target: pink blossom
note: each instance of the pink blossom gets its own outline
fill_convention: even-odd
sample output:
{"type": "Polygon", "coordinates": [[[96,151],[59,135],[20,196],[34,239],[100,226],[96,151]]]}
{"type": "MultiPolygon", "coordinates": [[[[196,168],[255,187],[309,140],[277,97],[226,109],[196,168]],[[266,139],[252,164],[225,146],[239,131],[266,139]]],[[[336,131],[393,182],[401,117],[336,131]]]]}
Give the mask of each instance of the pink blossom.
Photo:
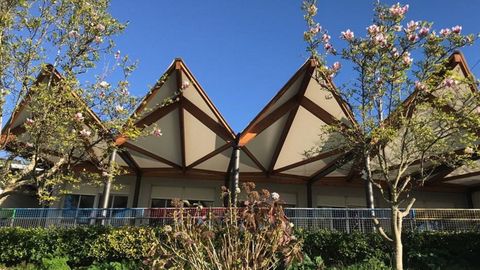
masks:
{"type": "Polygon", "coordinates": [[[80,35],[77,31],[73,30],[68,33],[69,38],[76,38],[80,37],[80,35]]]}
{"type": "Polygon", "coordinates": [[[389,11],[392,16],[398,17],[403,16],[407,11],[408,13],[409,6],[408,4],[402,7],[399,2],[396,4],[390,7],[389,11]]]}
{"type": "Polygon", "coordinates": [[[424,91],[426,90],[426,86],[422,83],[418,81],[416,81],[415,84],[415,89],[417,90],[424,91]]]}
{"type": "Polygon", "coordinates": [[[324,46],[324,49],[328,52],[332,51],[333,49],[333,48],[332,44],[328,43],[327,42],[324,46]]]}
{"type": "Polygon", "coordinates": [[[336,72],[339,70],[340,70],[341,66],[342,65],[338,62],[335,62],[334,64],[333,62],[332,69],[335,73],[336,72]]]}
{"type": "Polygon", "coordinates": [[[346,40],[348,41],[352,41],[354,38],[354,32],[349,29],[345,30],[347,31],[342,31],[341,33],[341,37],[346,40]]]}
{"type": "Polygon", "coordinates": [[[89,137],[91,135],[91,131],[84,129],[83,128],[80,132],[80,135],[84,137],[89,137]]]}
{"type": "Polygon", "coordinates": [[[96,28],[95,26],[96,30],[98,30],[99,32],[103,32],[105,30],[105,26],[102,24],[97,24],[96,28]]]}
{"type": "Polygon", "coordinates": [[[81,112],[77,112],[79,113],[76,113],[74,117],[75,121],[79,121],[80,122],[84,120],[84,117],[82,113],[81,112]]]}
{"type": "Polygon", "coordinates": [[[181,89],[183,90],[189,87],[190,86],[190,82],[188,81],[183,81],[181,85],[181,89]]]}
{"type": "Polygon", "coordinates": [[[419,25],[419,23],[412,20],[411,21],[407,23],[407,30],[409,31],[413,31],[417,29],[419,25]]]}
{"type": "Polygon", "coordinates": [[[402,59],[404,64],[406,65],[410,65],[411,64],[413,60],[410,56],[410,53],[409,52],[405,52],[404,56],[403,54],[403,59],[402,59]]]}
{"type": "Polygon", "coordinates": [[[99,84],[100,87],[103,88],[107,88],[111,85],[109,83],[105,81],[101,81],[99,84]]]}
{"type": "Polygon", "coordinates": [[[34,145],[32,143],[28,142],[27,141],[26,146],[30,148],[34,147],[34,145]]]}
{"type": "Polygon", "coordinates": [[[427,27],[423,27],[418,31],[420,32],[418,32],[420,36],[425,36],[429,33],[430,29],[427,27]]]}
{"type": "Polygon", "coordinates": [[[155,128],[152,133],[154,136],[159,137],[163,135],[162,131],[160,130],[162,129],[156,128],[155,128]]]}
{"type": "Polygon", "coordinates": [[[396,47],[394,47],[391,49],[391,53],[392,52],[394,57],[398,57],[399,55],[398,51],[396,47]]]}
{"type": "Polygon", "coordinates": [[[457,25],[453,27],[452,27],[451,31],[456,34],[460,34],[461,30],[462,30],[462,26],[458,25],[457,25]]]}
{"type": "Polygon", "coordinates": [[[393,28],[394,30],[398,32],[401,31],[402,31],[403,28],[402,25],[395,25],[393,28]]]}
{"type": "Polygon", "coordinates": [[[119,59],[120,59],[121,54],[120,50],[116,50],[118,51],[114,54],[114,58],[118,60],[119,59]]]}
{"type": "Polygon", "coordinates": [[[321,31],[321,26],[317,23],[315,26],[311,27],[309,31],[311,32],[309,33],[316,34],[321,31]]]}
{"type": "Polygon", "coordinates": [[[373,24],[368,27],[367,28],[368,33],[372,36],[377,34],[380,30],[380,28],[375,24],[373,24]]]}
{"type": "Polygon", "coordinates": [[[417,41],[418,37],[419,36],[415,34],[411,34],[408,36],[408,40],[412,42],[413,42],[417,41]]]}
{"type": "Polygon", "coordinates": [[[35,122],[33,119],[29,118],[27,118],[25,122],[27,123],[25,124],[30,126],[34,124],[35,122]]]}
{"type": "Polygon", "coordinates": [[[444,81],[444,85],[447,87],[451,87],[456,85],[456,81],[454,79],[450,78],[446,78],[444,81]]]}
{"type": "Polygon", "coordinates": [[[445,37],[449,35],[451,33],[450,29],[444,28],[446,29],[441,29],[440,32],[441,35],[445,37]]]}
{"type": "Polygon", "coordinates": [[[96,43],[100,43],[104,41],[103,40],[100,36],[96,36],[94,40],[96,43]]]}
{"type": "Polygon", "coordinates": [[[374,38],[375,43],[380,44],[384,44],[382,45],[386,44],[387,41],[385,35],[382,33],[378,33],[380,34],[377,34],[374,38]]]}
{"type": "Polygon", "coordinates": [[[480,113],[480,106],[479,106],[476,108],[476,111],[479,115],[480,113]]]}
{"type": "Polygon", "coordinates": [[[331,37],[331,36],[327,34],[323,34],[322,39],[323,42],[328,43],[330,41],[331,37]]]}

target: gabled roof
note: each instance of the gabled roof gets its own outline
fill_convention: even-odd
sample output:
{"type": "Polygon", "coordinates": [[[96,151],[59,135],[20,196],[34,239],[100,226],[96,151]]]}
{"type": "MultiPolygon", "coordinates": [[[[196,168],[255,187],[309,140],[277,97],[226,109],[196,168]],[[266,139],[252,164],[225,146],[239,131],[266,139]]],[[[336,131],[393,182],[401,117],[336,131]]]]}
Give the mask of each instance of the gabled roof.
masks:
{"type": "Polygon", "coordinates": [[[327,135],[326,128],[330,125],[351,125],[355,123],[351,112],[345,103],[337,96],[327,89],[333,86],[329,78],[315,74],[315,66],[313,60],[308,60],[255,118],[240,135],[239,143],[244,153],[240,159],[250,158],[266,176],[284,176],[308,180],[314,177],[333,164],[344,155],[337,147],[342,138],[338,135],[327,135]],[[315,149],[314,155],[308,155],[303,152],[315,149]]]}
{"type": "MultiPolygon", "coordinates": [[[[16,138],[20,144],[26,143],[24,136],[25,129],[24,125],[27,118],[31,117],[31,113],[28,109],[28,105],[31,99],[31,95],[28,91],[24,98],[14,110],[6,124],[2,130],[2,143],[7,143],[16,138]]],[[[89,130],[93,124],[95,126],[102,132],[108,133],[109,132],[103,124],[99,117],[91,110],[85,102],[75,91],[71,91],[72,98],[81,104],[86,119],[84,127],[89,130]]],[[[48,80],[52,79],[54,83],[60,83],[63,77],[59,71],[51,64],[47,64],[36,78],[35,85],[37,85],[48,80]],[[51,79],[50,76],[54,76],[51,79]]],[[[100,150],[98,145],[89,150],[89,155],[93,162],[99,162],[102,158],[103,154],[101,148],[100,150]]],[[[57,152],[49,150],[50,157],[52,160],[56,159],[57,152]]],[[[89,144],[88,139],[84,143],[89,144]]]]}
{"type": "Polygon", "coordinates": [[[135,122],[138,127],[145,128],[155,125],[162,129],[163,136],[147,135],[133,141],[123,138],[118,138],[117,143],[127,150],[128,163],[145,173],[153,174],[173,172],[221,173],[223,176],[227,170],[235,137],[234,133],[185,64],[181,59],[175,59],[160,80],[145,97],[135,112],[138,117],[135,122]],[[173,97],[174,101],[169,103],[163,101],[173,97]]]}

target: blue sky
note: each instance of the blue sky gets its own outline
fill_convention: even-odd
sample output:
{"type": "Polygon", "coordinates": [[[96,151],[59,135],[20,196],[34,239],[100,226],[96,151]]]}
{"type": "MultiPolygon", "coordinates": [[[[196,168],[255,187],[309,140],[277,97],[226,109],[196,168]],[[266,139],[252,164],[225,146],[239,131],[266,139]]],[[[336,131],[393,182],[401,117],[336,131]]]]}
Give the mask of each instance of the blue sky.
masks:
{"type": "MultiPolygon", "coordinates": [[[[280,89],[308,57],[303,39],[303,33],[305,26],[301,9],[301,1],[283,0],[247,0],[225,1],[215,0],[137,1],[112,1],[111,10],[112,14],[121,21],[129,21],[129,25],[124,34],[117,38],[118,49],[140,62],[138,68],[131,77],[131,93],[142,97],[163,73],[174,58],[181,57],[186,63],[224,117],[235,131],[240,132],[280,89]]],[[[480,5],[480,0],[424,0],[400,2],[411,6],[407,19],[434,21],[435,30],[459,24],[463,26],[463,33],[479,33],[478,12],[480,5]]],[[[348,28],[363,36],[366,26],[371,24],[373,1],[361,0],[320,0],[317,20],[330,32],[335,48],[344,44],[338,37],[341,32],[348,28]]],[[[463,50],[470,67],[477,63],[472,72],[480,78],[480,42],[474,46],[463,50]]],[[[351,79],[353,75],[346,70],[334,79],[338,86],[351,79]]],[[[383,1],[389,5],[398,1],[383,1]]]]}

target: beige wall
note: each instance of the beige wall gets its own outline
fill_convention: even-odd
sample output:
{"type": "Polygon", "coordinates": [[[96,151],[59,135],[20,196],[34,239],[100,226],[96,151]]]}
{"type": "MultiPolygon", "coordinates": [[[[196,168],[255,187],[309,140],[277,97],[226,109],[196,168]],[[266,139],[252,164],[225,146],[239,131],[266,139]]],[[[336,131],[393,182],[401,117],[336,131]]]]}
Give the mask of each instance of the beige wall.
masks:
{"type": "MultiPolygon", "coordinates": [[[[138,207],[150,207],[152,197],[167,199],[173,198],[207,200],[213,201],[215,206],[222,206],[223,202],[220,197],[221,187],[224,181],[206,180],[197,180],[162,177],[143,177],[141,184],[138,203],[138,207]]],[[[323,186],[313,186],[312,202],[314,207],[366,207],[364,188],[323,186]]],[[[467,208],[467,198],[465,193],[429,192],[417,192],[414,196],[418,199],[413,207],[420,208],[467,208]]],[[[307,207],[306,184],[282,184],[261,182],[256,184],[258,189],[266,188],[270,191],[279,193],[282,200],[287,204],[299,207],[307,207]]],[[[112,194],[128,195],[128,207],[132,207],[136,180],[135,176],[123,176],[116,179],[112,194]]],[[[34,207],[38,206],[33,198],[20,197],[14,196],[7,199],[1,207],[34,207]]],[[[79,189],[72,189],[72,194],[96,195],[95,205],[99,205],[99,198],[104,188],[86,185],[81,185],[79,189]]],[[[375,197],[375,207],[386,207],[387,205],[376,190],[375,197]]],[[[472,196],[474,207],[480,209],[480,192],[475,192],[472,196]]],[[[60,199],[53,207],[63,207],[63,199],[60,199]]]]}

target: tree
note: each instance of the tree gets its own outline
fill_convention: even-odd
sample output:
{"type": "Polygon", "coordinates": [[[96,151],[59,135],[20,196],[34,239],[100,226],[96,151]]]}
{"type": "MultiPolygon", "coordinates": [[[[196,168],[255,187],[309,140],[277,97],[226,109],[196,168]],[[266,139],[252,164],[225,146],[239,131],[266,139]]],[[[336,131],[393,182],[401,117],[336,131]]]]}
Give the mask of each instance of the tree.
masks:
{"type": "Polygon", "coordinates": [[[128,77],[136,66],[126,57],[121,57],[119,51],[114,53],[113,37],[122,32],[126,25],[117,21],[108,11],[110,0],[32,0],[12,1],[8,0],[0,3],[0,105],[1,119],[11,111],[12,115],[2,132],[1,150],[8,150],[6,161],[3,165],[3,174],[0,180],[0,203],[10,194],[22,192],[33,192],[42,204],[47,205],[63,193],[67,183],[76,184],[80,181],[102,182],[120,171],[109,165],[108,158],[115,149],[114,138],[121,133],[132,138],[139,134],[139,130],[129,122],[124,123],[137,100],[128,93],[128,77]],[[115,64],[113,68],[109,68],[90,82],[78,78],[93,73],[102,55],[110,55],[115,64]],[[18,171],[10,171],[10,163],[15,160],[25,162],[26,166],[18,171]],[[109,77],[121,76],[117,84],[106,82],[109,77]],[[75,173],[74,169],[83,168],[83,173],[75,173]]]}
{"type": "Polygon", "coordinates": [[[338,124],[326,132],[336,132],[342,136],[342,147],[354,161],[354,168],[369,185],[375,186],[391,209],[391,223],[390,234],[373,218],[378,232],[393,245],[396,269],[403,269],[403,251],[401,235],[403,218],[408,214],[415,201],[411,191],[427,182],[442,168],[467,164],[477,157],[478,148],[476,143],[478,139],[480,118],[478,108],[480,102],[474,79],[465,73],[455,69],[449,64],[453,57],[460,56],[455,51],[474,42],[475,35],[463,35],[461,25],[436,32],[432,30],[433,23],[422,21],[411,21],[405,24],[405,17],[409,6],[398,4],[389,7],[379,3],[375,5],[373,24],[367,27],[366,36],[358,37],[349,29],[341,33],[340,37],[346,42],[346,47],[339,52],[334,49],[330,41],[332,36],[315,21],[317,9],[315,0],[306,0],[303,6],[308,29],[304,34],[312,58],[317,64],[315,78],[325,89],[350,107],[357,121],[351,125],[338,124]],[[338,62],[327,68],[326,55],[339,57],[353,65],[354,81],[336,89],[330,82],[342,65],[338,62]],[[319,46],[325,51],[319,53],[319,46]]]}

